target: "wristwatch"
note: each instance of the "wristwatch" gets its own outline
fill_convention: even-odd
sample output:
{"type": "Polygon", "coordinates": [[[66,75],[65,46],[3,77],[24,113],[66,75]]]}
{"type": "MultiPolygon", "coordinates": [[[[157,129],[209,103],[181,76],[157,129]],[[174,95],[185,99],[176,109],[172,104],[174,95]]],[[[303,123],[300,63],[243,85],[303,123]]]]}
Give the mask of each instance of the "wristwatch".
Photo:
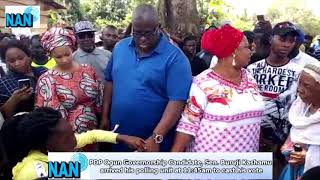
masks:
{"type": "Polygon", "coordinates": [[[163,135],[161,135],[156,133],[152,133],[154,134],[152,135],[154,140],[156,144],[159,144],[163,142],[163,135]]]}

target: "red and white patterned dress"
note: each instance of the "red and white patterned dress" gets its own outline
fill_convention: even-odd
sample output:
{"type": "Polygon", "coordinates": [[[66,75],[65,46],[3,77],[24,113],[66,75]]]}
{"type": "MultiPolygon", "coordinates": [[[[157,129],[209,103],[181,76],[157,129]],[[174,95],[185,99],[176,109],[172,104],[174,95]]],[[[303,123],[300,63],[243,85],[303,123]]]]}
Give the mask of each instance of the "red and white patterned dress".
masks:
{"type": "Polygon", "coordinates": [[[240,85],[236,85],[229,81],[225,80],[211,69],[208,69],[194,78],[190,91],[189,99],[178,125],[177,131],[192,135],[195,139],[188,145],[187,151],[192,152],[257,152],[259,145],[260,125],[263,115],[264,104],[256,83],[254,78],[244,69],[242,71],[242,79],[240,85]]]}
{"type": "Polygon", "coordinates": [[[81,65],[78,71],[71,73],[64,73],[53,70],[49,70],[39,78],[37,88],[36,106],[41,107],[51,107],[61,112],[63,117],[69,121],[73,127],[74,133],[80,133],[97,128],[97,119],[96,114],[101,112],[103,93],[103,85],[98,78],[94,69],[88,65],[81,65]]]}

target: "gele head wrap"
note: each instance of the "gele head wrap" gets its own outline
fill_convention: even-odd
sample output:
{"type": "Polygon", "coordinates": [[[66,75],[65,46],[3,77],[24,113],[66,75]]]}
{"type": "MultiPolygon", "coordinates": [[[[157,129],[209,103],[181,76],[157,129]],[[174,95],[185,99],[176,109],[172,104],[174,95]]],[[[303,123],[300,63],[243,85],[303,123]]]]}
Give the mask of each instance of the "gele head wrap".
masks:
{"type": "Polygon", "coordinates": [[[230,56],[238,47],[244,36],[244,34],[239,30],[229,25],[224,25],[217,29],[212,29],[205,32],[202,37],[201,42],[201,48],[207,52],[211,53],[211,54],[216,56],[220,59],[230,56]]]}
{"type": "Polygon", "coordinates": [[[76,43],[76,39],[75,35],[73,31],[68,29],[59,28],[53,27],[55,28],[52,28],[41,35],[41,43],[43,47],[46,51],[50,53],[52,50],[58,47],[65,46],[69,46],[72,48],[74,47],[76,43]]]}

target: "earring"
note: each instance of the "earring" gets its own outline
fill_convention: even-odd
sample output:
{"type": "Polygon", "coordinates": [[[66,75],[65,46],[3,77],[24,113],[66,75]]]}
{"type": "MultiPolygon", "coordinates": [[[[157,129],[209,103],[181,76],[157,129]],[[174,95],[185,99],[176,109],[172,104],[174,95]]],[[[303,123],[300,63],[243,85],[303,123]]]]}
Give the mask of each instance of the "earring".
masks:
{"type": "Polygon", "coordinates": [[[235,55],[234,53],[233,56],[232,66],[236,66],[235,55]]]}

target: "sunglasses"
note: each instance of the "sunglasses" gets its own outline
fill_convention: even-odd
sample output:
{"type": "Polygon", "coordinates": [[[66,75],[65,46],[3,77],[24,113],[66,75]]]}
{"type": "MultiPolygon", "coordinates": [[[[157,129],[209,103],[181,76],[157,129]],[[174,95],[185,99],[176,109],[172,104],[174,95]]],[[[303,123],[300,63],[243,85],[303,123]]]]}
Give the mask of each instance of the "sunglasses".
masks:
{"type": "Polygon", "coordinates": [[[94,37],[94,33],[92,32],[82,32],[84,33],[80,33],[77,35],[79,39],[92,38],[94,37]]]}

